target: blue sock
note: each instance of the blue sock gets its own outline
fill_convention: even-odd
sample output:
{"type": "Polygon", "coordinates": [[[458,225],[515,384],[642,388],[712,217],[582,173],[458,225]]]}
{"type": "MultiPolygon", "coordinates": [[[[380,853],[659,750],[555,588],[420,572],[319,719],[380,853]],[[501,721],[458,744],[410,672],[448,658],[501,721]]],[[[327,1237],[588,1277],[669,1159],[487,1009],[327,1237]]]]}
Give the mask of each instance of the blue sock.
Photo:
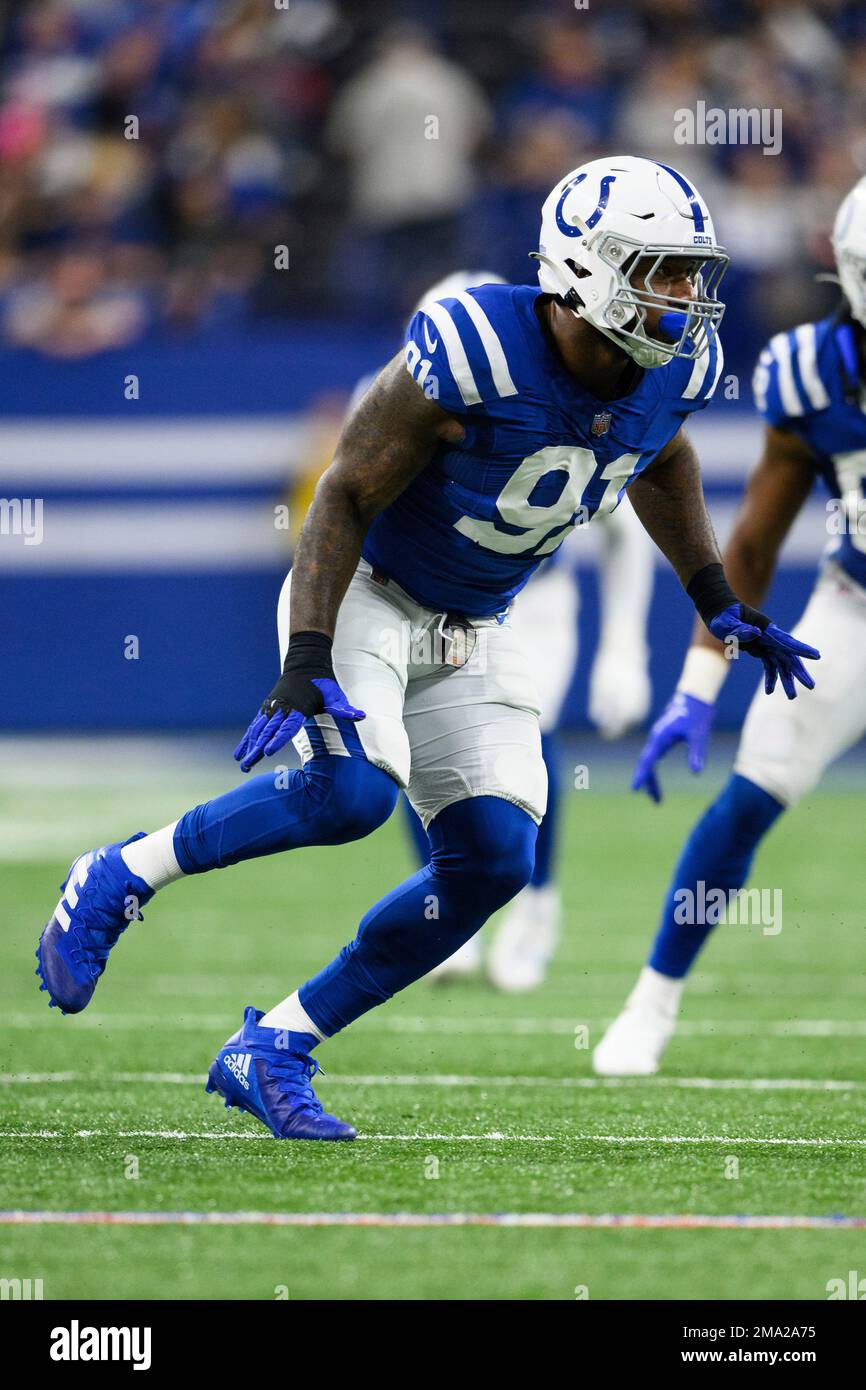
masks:
{"type": "Polygon", "coordinates": [[[561,785],[556,736],[543,734],[541,740],[542,754],[548,773],[548,787],[547,808],[539,829],[536,843],[535,864],[531,881],[533,887],[542,888],[550,882],[554,875],[559,818],[561,785]]]}
{"type": "Polygon", "coordinates": [[[189,811],[178,823],[173,836],[174,851],[183,874],[197,873],[301,846],[345,843],[369,834],[387,819],[396,803],[399,788],[389,774],[360,757],[336,756],[324,752],[308,761],[301,770],[279,769],[248,779],[226,793],[189,811]]]}
{"type": "Polygon", "coordinates": [[[362,919],[356,936],[325,969],[304,984],[299,992],[300,1002],[320,1031],[328,1037],[422,976],[453,953],[481,927],[486,919],[515,895],[529,880],[534,860],[536,829],[533,819],[519,807],[497,796],[468,797],[445,808],[430,824],[431,862],[377,903],[362,919]]]}
{"type": "Polygon", "coordinates": [[[785,808],[767,792],[739,774],[733,774],[722,792],[693,829],[683,849],[667,893],[659,926],[648,963],[656,971],[675,978],[685,976],[716,921],[699,924],[677,922],[676,917],[678,907],[677,892],[687,888],[695,894],[694,901],[714,889],[740,889],[746,882],[758,844],[785,808]],[[698,889],[699,882],[705,885],[703,890],[698,889]]]}
{"type": "Polygon", "coordinates": [[[423,866],[429,862],[431,851],[430,839],[419,817],[406,796],[402,797],[402,807],[405,825],[412,840],[419,864],[423,866]]]}

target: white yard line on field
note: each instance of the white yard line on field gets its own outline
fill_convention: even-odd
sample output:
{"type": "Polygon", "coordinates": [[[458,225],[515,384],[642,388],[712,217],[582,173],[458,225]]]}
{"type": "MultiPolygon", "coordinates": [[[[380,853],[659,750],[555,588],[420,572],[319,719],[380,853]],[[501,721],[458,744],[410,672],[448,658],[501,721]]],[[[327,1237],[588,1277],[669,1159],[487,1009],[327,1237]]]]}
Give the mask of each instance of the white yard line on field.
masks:
{"type": "MultiPolygon", "coordinates": [[[[366,1025],[370,1030],[408,1034],[444,1033],[490,1035],[574,1035],[577,1028],[585,1025],[595,1027],[606,1026],[612,1021],[610,1017],[535,1018],[531,1017],[503,1018],[475,1018],[444,1016],[432,1018],[395,1015],[391,1017],[383,1016],[366,1025]]],[[[678,1021],[676,1031],[679,1036],[783,1036],[787,1037],[836,1036],[866,1037],[866,1018],[851,1019],[801,1019],[779,1020],[731,1019],[688,1019],[678,1021]]]]}
{"type": "MultiPolygon", "coordinates": [[[[778,1091],[853,1092],[866,1090],[866,1080],[803,1078],[731,1078],[656,1076],[651,1077],[537,1076],[438,1074],[344,1074],[328,1072],[322,1074],[326,1084],[356,1087],[402,1087],[429,1086],[443,1088],[615,1089],[648,1086],[654,1089],[684,1089],[734,1091],[778,1091]]],[[[156,1072],[89,1072],[60,1071],[42,1072],[0,1073],[0,1085],[80,1084],[89,1087],[96,1083],[121,1084],[154,1084],[204,1086],[204,1073],[156,1072]]]]}
{"type": "MultiPolygon", "coordinates": [[[[542,1144],[546,1143],[625,1145],[651,1144],[674,1145],[777,1146],[830,1147],[866,1147],[866,1138],[822,1137],[766,1137],[723,1135],[676,1135],[546,1134],[506,1133],[498,1130],[483,1133],[447,1133],[443,1132],[358,1134],[356,1142],[490,1142],[542,1144]]],[[[228,1141],[263,1141],[266,1137],[262,1130],[193,1131],[161,1129],[133,1130],[80,1129],[64,1132],[53,1130],[0,1130],[0,1139],[28,1140],[43,1139],[67,1141],[71,1138],[90,1139],[100,1138],[228,1141]]]]}
{"type": "Polygon", "coordinates": [[[120,1225],[143,1226],[182,1225],[258,1225],[300,1227],[373,1227],[418,1228],[496,1226],[526,1228],[678,1229],[845,1230],[866,1228],[866,1217],[774,1215],[632,1214],[540,1213],[369,1213],[322,1212],[70,1211],[10,1211],[0,1211],[0,1225],[120,1225]]]}
{"type": "MultiPolygon", "coordinates": [[[[590,1016],[566,1018],[503,1017],[499,1018],[467,1017],[455,1012],[435,1017],[374,1015],[359,1022],[357,1032],[430,1035],[435,1034],[478,1036],[574,1036],[578,1027],[603,1028],[611,1021],[610,1017],[590,1016]]],[[[677,1035],[684,1037],[725,1036],[752,1037],[866,1037],[866,1018],[846,1019],[737,1020],[691,1019],[677,1023],[677,1035]]],[[[114,1016],[87,1011],[66,1026],[72,1031],[100,1029],[110,1032],[169,1030],[186,1032],[225,1031],[233,1020],[225,1015],[198,1015],[189,1011],[161,1024],[152,1014],[125,1013],[114,1016]]],[[[6,1014],[3,1019],[5,1029],[31,1030],[46,1018],[37,1011],[6,1014]]]]}

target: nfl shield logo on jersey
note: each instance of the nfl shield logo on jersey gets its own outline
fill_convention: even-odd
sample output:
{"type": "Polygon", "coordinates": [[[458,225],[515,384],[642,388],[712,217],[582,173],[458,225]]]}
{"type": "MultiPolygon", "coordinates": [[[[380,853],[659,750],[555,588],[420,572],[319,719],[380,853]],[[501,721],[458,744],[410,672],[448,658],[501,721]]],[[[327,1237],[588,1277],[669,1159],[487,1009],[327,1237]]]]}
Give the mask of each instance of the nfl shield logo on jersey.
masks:
{"type": "Polygon", "coordinates": [[[600,436],[607,433],[612,419],[612,413],[606,410],[596,413],[593,417],[591,424],[590,431],[593,436],[600,436]]]}

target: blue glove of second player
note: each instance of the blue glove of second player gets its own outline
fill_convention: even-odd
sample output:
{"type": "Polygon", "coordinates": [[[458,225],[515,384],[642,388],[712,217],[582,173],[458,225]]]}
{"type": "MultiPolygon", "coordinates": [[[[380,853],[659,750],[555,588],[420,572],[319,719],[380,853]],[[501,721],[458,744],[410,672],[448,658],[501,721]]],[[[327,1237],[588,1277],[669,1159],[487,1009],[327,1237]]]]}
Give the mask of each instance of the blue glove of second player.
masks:
{"type": "Polygon", "coordinates": [[[274,754],[294,738],[308,717],[323,713],[357,722],[365,718],[365,713],[351,705],[335,678],[331,658],[331,640],[321,633],[303,632],[292,635],[282,675],[246,731],[233,756],[240,764],[242,771],[247,772],[263,757],[274,754]]]}
{"type": "Polygon", "coordinates": [[[644,790],[658,804],[663,798],[656,770],[656,763],[675,745],[681,741],[687,744],[689,769],[694,773],[700,772],[704,767],[715,706],[681,691],[676,691],[659,717],[652,726],[638,760],[632,782],[632,791],[644,790]]]}
{"type": "MultiPolygon", "coordinates": [[[[714,637],[730,646],[733,638],[739,648],[762,661],[764,668],[764,688],[769,695],[780,679],[788,699],[796,698],[795,679],[808,689],[814,688],[814,681],[803,664],[803,659],[819,660],[820,652],[793,637],[756,610],[738,602],[729,605],[706,622],[714,637]]],[[[632,790],[645,790],[654,801],[661,802],[662,795],[656,769],[657,764],[670,748],[680,742],[687,743],[689,769],[695,773],[703,770],[715,708],[715,694],[707,701],[678,689],[653,725],[639,757],[632,782],[632,790]]],[[[720,679],[715,687],[716,691],[722,686],[720,679]]]]}

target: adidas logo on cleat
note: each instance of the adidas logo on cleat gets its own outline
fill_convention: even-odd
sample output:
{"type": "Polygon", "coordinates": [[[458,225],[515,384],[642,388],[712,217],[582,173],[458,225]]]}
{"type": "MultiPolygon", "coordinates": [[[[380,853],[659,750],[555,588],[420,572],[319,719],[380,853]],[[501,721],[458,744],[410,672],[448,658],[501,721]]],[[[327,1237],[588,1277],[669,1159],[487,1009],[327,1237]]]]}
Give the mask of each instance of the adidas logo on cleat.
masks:
{"type": "Polygon", "coordinates": [[[245,1089],[249,1090],[250,1086],[248,1075],[251,1059],[251,1053],[236,1053],[234,1054],[226,1054],[223,1059],[223,1063],[245,1089]]]}

